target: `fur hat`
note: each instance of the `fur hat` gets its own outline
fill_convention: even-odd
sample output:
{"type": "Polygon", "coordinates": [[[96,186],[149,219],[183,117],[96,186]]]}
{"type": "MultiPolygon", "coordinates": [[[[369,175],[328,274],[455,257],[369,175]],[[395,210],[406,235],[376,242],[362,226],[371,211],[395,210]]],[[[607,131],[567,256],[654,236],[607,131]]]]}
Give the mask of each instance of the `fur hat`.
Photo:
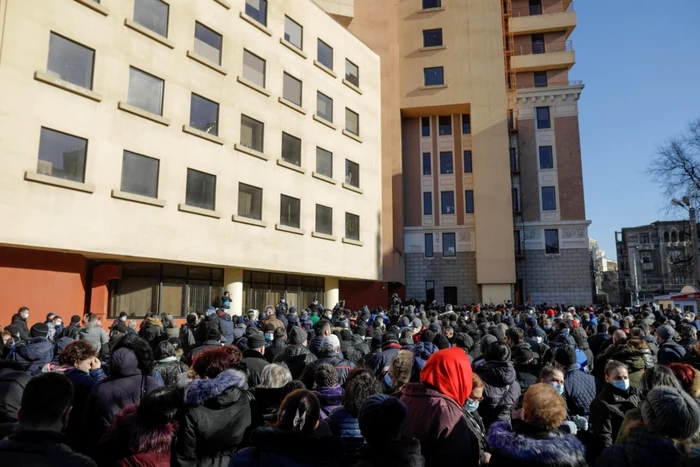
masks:
{"type": "Polygon", "coordinates": [[[642,419],[646,427],[650,432],[674,439],[681,440],[691,438],[700,428],[700,409],[695,401],[685,391],[668,386],[657,386],[648,393],[641,407],[642,419]]]}

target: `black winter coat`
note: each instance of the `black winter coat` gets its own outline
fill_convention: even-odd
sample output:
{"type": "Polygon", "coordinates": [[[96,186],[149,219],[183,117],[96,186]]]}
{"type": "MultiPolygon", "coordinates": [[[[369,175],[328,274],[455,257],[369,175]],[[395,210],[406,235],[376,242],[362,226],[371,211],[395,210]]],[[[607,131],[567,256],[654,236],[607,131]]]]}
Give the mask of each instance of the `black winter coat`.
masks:
{"type": "Polygon", "coordinates": [[[265,367],[269,365],[263,354],[255,350],[249,349],[243,352],[243,362],[247,365],[249,379],[248,384],[250,388],[255,388],[260,384],[262,372],[265,367]]]}
{"type": "Polygon", "coordinates": [[[689,457],[681,451],[673,440],[646,432],[645,428],[640,426],[631,430],[626,444],[617,444],[606,448],[596,462],[594,467],[696,467],[700,466],[700,447],[691,445],[689,457]]]}
{"type": "Polygon", "coordinates": [[[478,442],[480,451],[482,465],[486,464],[485,456],[484,455],[488,448],[486,441],[487,432],[480,415],[479,415],[478,411],[468,412],[465,407],[464,412],[465,418],[469,426],[469,428],[474,435],[478,442]]]}
{"type": "Polygon", "coordinates": [[[190,351],[195,348],[197,344],[196,337],[196,330],[195,326],[186,323],[181,326],[180,331],[179,337],[184,355],[189,355],[190,351]]]}
{"type": "Polygon", "coordinates": [[[353,467],[424,467],[425,461],[421,453],[421,447],[420,443],[417,439],[401,438],[401,440],[385,442],[378,446],[374,446],[367,444],[361,447],[358,454],[359,461],[353,467]]]}
{"type": "Polygon", "coordinates": [[[246,430],[251,424],[250,394],[247,390],[247,375],[238,370],[225,370],[214,378],[194,380],[185,390],[184,400],[185,406],[176,445],[176,454],[173,466],[221,467],[228,466],[232,456],[242,441],[246,430]]]}
{"type": "Polygon", "coordinates": [[[312,389],[315,383],[315,370],[322,364],[329,364],[335,367],[338,373],[338,384],[344,387],[350,372],[356,366],[348,360],[341,359],[337,354],[333,353],[322,357],[308,364],[301,375],[300,379],[310,391],[312,389]]]}
{"type": "Polygon", "coordinates": [[[21,399],[25,387],[31,378],[29,374],[23,371],[18,371],[11,368],[2,368],[0,371],[0,436],[4,437],[14,429],[17,423],[17,412],[21,405],[21,399]]]}
{"type": "Polygon", "coordinates": [[[632,387],[627,391],[623,391],[607,383],[599,395],[595,398],[591,404],[590,417],[590,429],[592,433],[593,442],[589,449],[590,459],[597,457],[606,447],[613,445],[622,424],[626,412],[638,406],[640,401],[637,391],[632,387]]]}
{"type": "Polygon", "coordinates": [[[352,345],[360,352],[362,356],[368,355],[371,351],[369,346],[363,337],[354,333],[351,339],[352,345]]]}
{"type": "Polygon", "coordinates": [[[491,456],[488,467],[587,467],[584,445],[573,435],[564,435],[555,430],[547,431],[517,419],[512,421],[512,426],[507,422],[499,422],[494,424],[489,431],[488,440],[491,456]]]}
{"type": "Polygon", "coordinates": [[[391,363],[401,349],[400,344],[391,344],[386,347],[380,352],[370,357],[366,365],[378,376],[385,374],[388,370],[391,363]]]}
{"type": "Polygon", "coordinates": [[[517,401],[521,395],[521,391],[512,362],[500,362],[492,361],[485,363],[477,368],[476,372],[485,383],[484,394],[484,399],[480,404],[478,410],[487,429],[496,421],[506,421],[510,420],[510,412],[512,407],[517,401]]]}
{"type": "Polygon", "coordinates": [[[219,325],[226,345],[231,345],[234,340],[234,325],[231,316],[225,312],[218,315],[219,317],[219,325]]]}
{"type": "Polygon", "coordinates": [[[183,363],[176,357],[168,357],[168,358],[161,360],[156,363],[155,368],[160,374],[166,386],[178,387],[179,374],[187,373],[189,367],[183,363]]]}
{"type": "Polygon", "coordinates": [[[301,345],[288,345],[281,353],[274,358],[273,363],[285,363],[290,370],[293,379],[299,379],[307,365],[315,361],[318,358],[305,347],[301,345]]]}
{"type": "Polygon", "coordinates": [[[588,338],[589,347],[595,357],[600,353],[602,345],[606,342],[612,338],[608,333],[599,333],[595,334],[588,338]]]}
{"type": "Polygon", "coordinates": [[[197,334],[196,339],[197,343],[201,345],[203,343],[207,340],[207,336],[209,329],[217,329],[222,335],[224,334],[221,326],[220,325],[220,319],[216,313],[212,313],[214,314],[207,315],[200,323],[197,329],[197,334]]]}
{"type": "Polygon", "coordinates": [[[286,340],[283,338],[275,338],[272,342],[270,346],[266,347],[265,352],[265,358],[269,363],[273,363],[275,357],[283,352],[286,347],[286,340]]]}
{"type": "Polygon", "coordinates": [[[671,363],[678,362],[682,360],[686,353],[686,349],[679,344],[672,340],[663,343],[659,348],[657,356],[657,360],[659,365],[667,365],[671,363]]]}
{"type": "Polygon", "coordinates": [[[29,372],[33,375],[40,373],[43,366],[52,361],[54,354],[54,344],[44,337],[36,337],[30,339],[27,343],[18,345],[12,355],[11,360],[27,366],[29,372]]]}
{"type": "Polygon", "coordinates": [[[12,316],[11,325],[17,328],[19,332],[19,336],[21,341],[27,341],[30,339],[30,335],[26,319],[22,318],[18,312],[12,316]]]}
{"type": "Polygon", "coordinates": [[[62,443],[62,437],[59,433],[38,431],[31,432],[27,431],[19,431],[0,441],[0,462],[3,466],[60,467],[94,467],[98,466],[93,460],[81,454],[72,451],[69,447],[62,443]]]}
{"type": "Polygon", "coordinates": [[[578,364],[574,364],[564,373],[565,381],[565,396],[567,403],[567,410],[570,415],[588,416],[590,412],[590,406],[596,395],[596,382],[595,378],[579,369],[578,364]]]}
{"type": "Polygon", "coordinates": [[[353,343],[352,341],[341,341],[341,351],[344,357],[348,360],[354,364],[358,364],[364,355],[353,343]]]}

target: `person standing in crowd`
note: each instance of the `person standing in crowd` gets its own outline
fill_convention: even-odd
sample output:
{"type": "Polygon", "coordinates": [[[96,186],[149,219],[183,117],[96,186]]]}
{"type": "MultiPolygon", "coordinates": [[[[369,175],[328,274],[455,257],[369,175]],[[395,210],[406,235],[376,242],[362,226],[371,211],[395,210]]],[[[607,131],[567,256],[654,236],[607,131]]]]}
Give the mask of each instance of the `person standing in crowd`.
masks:
{"type": "Polygon", "coordinates": [[[79,331],[79,336],[80,340],[84,340],[90,343],[97,352],[101,355],[105,355],[109,354],[109,340],[106,333],[101,326],[101,320],[99,316],[92,313],[89,317],[85,328],[79,331]]]}
{"type": "Polygon", "coordinates": [[[216,312],[216,308],[211,306],[206,310],[204,318],[199,324],[197,330],[197,343],[201,345],[205,341],[208,339],[208,333],[210,329],[215,329],[223,335],[223,331],[220,325],[220,319],[216,312]]]}
{"type": "Polygon", "coordinates": [[[284,363],[290,369],[293,379],[299,379],[307,365],[315,361],[318,358],[306,348],[307,342],[307,332],[299,326],[295,326],[290,329],[287,345],[284,350],[273,359],[273,363],[284,363]]]}
{"type": "Polygon", "coordinates": [[[197,342],[196,338],[197,334],[197,330],[196,326],[197,322],[197,315],[194,313],[189,313],[186,318],[186,322],[180,326],[179,337],[184,355],[188,356],[192,349],[196,348],[197,342]]]}
{"type": "Polygon", "coordinates": [[[487,465],[491,455],[487,452],[488,448],[486,442],[486,438],[487,432],[480,415],[479,416],[478,408],[481,402],[484,398],[483,396],[485,387],[484,383],[476,373],[472,374],[472,391],[464,406],[465,416],[472,434],[475,436],[478,442],[480,453],[480,465],[483,466],[487,465]]]}
{"type": "Polygon", "coordinates": [[[5,361],[0,368],[0,439],[4,438],[16,429],[18,420],[17,416],[21,403],[23,393],[25,388],[31,377],[27,372],[23,371],[22,365],[12,362],[5,361]]]}
{"type": "Polygon", "coordinates": [[[191,362],[195,359],[197,355],[203,351],[213,347],[213,348],[222,347],[222,336],[219,330],[215,328],[212,328],[207,331],[206,338],[202,343],[191,350],[187,357],[187,361],[191,362]]]}
{"type": "Polygon", "coordinates": [[[47,339],[47,336],[49,331],[48,326],[44,323],[38,323],[33,325],[30,331],[30,339],[24,343],[17,345],[14,351],[11,355],[11,360],[22,364],[26,366],[28,372],[33,375],[38,374],[45,365],[51,362],[54,356],[54,344],[47,339]]]}
{"type": "Polygon", "coordinates": [[[219,309],[218,314],[220,327],[223,339],[225,345],[229,345],[233,344],[234,340],[234,325],[232,317],[226,309],[219,309]]]}
{"type": "Polygon", "coordinates": [[[344,391],[338,382],[338,372],[331,364],[323,364],[318,366],[315,372],[315,388],[313,392],[319,400],[321,411],[321,418],[325,419],[336,409],[343,405],[344,391]]]}
{"type": "Polygon", "coordinates": [[[265,351],[265,356],[268,363],[273,363],[276,356],[283,352],[286,347],[287,335],[285,328],[277,328],[272,331],[273,335],[273,339],[267,347],[265,351]]]}
{"type": "Polygon", "coordinates": [[[62,435],[68,423],[74,392],[72,383],[65,375],[58,373],[45,373],[30,379],[23,392],[21,406],[18,413],[19,429],[0,442],[0,463],[4,466],[63,467],[97,467],[96,463],[84,455],[74,452],[62,442],[62,435]]]}
{"type": "Polygon", "coordinates": [[[243,353],[243,361],[247,366],[249,378],[249,386],[252,388],[259,386],[263,369],[269,364],[265,358],[266,344],[263,333],[257,332],[250,335],[247,340],[247,349],[243,353]]]}
{"type": "Polygon", "coordinates": [[[188,372],[188,367],[176,356],[176,348],[170,341],[163,341],[158,344],[155,357],[156,359],[155,368],[161,376],[166,386],[177,387],[180,375],[188,372]]]}
{"type": "Polygon", "coordinates": [[[60,337],[68,337],[74,340],[79,340],[81,328],[80,324],[81,320],[80,316],[76,315],[73,315],[69,324],[67,327],[65,327],[60,337]]]}
{"type": "Polygon", "coordinates": [[[27,320],[29,316],[29,308],[25,306],[21,306],[15,315],[13,315],[11,321],[11,325],[15,327],[19,334],[19,340],[26,343],[30,338],[29,329],[27,324],[27,320]]]}
{"type": "Polygon", "coordinates": [[[314,381],[314,373],[316,368],[322,364],[327,363],[335,367],[338,372],[339,384],[345,388],[349,374],[355,365],[339,356],[340,348],[340,343],[337,336],[331,334],[321,341],[320,352],[321,357],[307,365],[300,378],[308,389],[313,389],[314,381]]]}
{"type": "Polygon", "coordinates": [[[660,345],[657,356],[658,363],[662,365],[667,365],[674,362],[680,362],[686,354],[686,349],[674,341],[675,331],[671,325],[663,325],[656,328],[655,334],[660,345]]]}
{"type": "Polygon", "coordinates": [[[286,393],[284,389],[287,384],[292,381],[291,374],[285,365],[275,364],[269,364],[262,369],[260,383],[256,388],[252,390],[253,394],[251,409],[252,413],[253,426],[257,427],[270,424],[275,422],[277,418],[277,413],[286,393]]]}
{"type": "Polygon", "coordinates": [[[503,342],[495,342],[488,347],[485,354],[485,363],[477,368],[476,372],[481,378],[485,384],[484,399],[479,406],[479,412],[487,429],[496,421],[509,421],[511,408],[514,406],[521,394],[520,386],[517,380],[515,368],[510,360],[511,354],[509,347],[503,342]]]}
{"type": "Polygon", "coordinates": [[[557,349],[555,353],[555,367],[561,370],[564,375],[564,396],[566,400],[569,414],[587,417],[589,416],[591,403],[595,399],[597,383],[595,377],[587,374],[579,369],[576,359],[576,355],[574,349],[570,347],[557,349]]]}

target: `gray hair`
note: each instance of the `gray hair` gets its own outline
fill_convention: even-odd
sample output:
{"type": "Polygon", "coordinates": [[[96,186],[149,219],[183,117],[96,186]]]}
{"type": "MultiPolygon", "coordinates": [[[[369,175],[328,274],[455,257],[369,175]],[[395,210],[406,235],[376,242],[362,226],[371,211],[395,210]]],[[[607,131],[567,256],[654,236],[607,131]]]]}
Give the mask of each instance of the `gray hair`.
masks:
{"type": "Polygon", "coordinates": [[[614,371],[623,369],[627,370],[627,366],[623,363],[619,361],[613,360],[611,360],[607,362],[605,366],[604,373],[606,376],[613,372],[614,371]]]}
{"type": "Polygon", "coordinates": [[[287,366],[283,364],[271,364],[264,367],[261,373],[261,379],[258,388],[282,388],[288,383],[292,381],[292,376],[287,366]]]}

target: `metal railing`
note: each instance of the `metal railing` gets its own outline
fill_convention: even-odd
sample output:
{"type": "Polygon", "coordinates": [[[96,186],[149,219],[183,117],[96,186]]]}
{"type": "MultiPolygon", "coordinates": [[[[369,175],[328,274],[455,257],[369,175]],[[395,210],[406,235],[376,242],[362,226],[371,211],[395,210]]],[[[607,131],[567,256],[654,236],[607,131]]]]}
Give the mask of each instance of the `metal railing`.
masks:
{"type": "Polygon", "coordinates": [[[557,52],[570,52],[574,51],[574,45],[573,40],[567,40],[565,41],[555,41],[550,43],[538,42],[527,45],[522,45],[515,47],[515,55],[522,55],[541,54],[557,52]]]}
{"type": "Polygon", "coordinates": [[[518,84],[517,89],[522,89],[545,88],[557,87],[576,86],[580,86],[584,83],[580,80],[570,80],[568,81],[549,81],[545,83],[522,84],[518,84]]]}
{"type": "Polygon", "coordinates": [[[543,8],[542,5],[534,5],[512,9],[511,16],[514,17],[519,17],[536,16],[566,12],[575,12],[574,3],[573,1],[566,7],[566,1],[562,0],[555,5],[548,6],[547,8],[543,8]]]}

